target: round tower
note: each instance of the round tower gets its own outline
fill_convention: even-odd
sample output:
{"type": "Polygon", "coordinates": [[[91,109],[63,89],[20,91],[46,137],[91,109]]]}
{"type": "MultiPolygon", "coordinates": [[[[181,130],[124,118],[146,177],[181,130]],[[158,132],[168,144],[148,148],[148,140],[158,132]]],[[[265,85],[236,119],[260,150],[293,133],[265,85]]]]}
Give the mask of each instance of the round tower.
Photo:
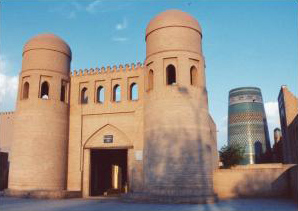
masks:
{"type": "Polygon", "coordinates": [[[69,116],[69,109],[68,100],[70,73],[71,51],[68,45],[60,38],[51,34],[41,34],[28,41],[24,47],[23,52],[22,70],[19,77],[19,84],[14,127],[14,141],[12,146],[11,169],[9,176],[9,190],[13,191],[48,190],[62,190],[66,189],[66,178],[67,156],[69,116]]]}
{"type": "Polygon", "coordinates": [[[205,83],[205,63],[201,45],[202,31],[198,21],[186,13],[178,10],[167,10],[151,20],[146,30],[146,59],[145,63],[146,71],[145,75],[146,87],[144,109],[145,144],[144,151],[144,188],[145,192],[161,201],[170,199],[176,202],[206,203],[214,200],[212,176],[212,151],[216,147],[212,141],[211,119],[208,109],[207,93],[205,83]]]}
{"type": "Polygon", "coordinates": [[[270,161],[270,157],[271,151],[269,135],[266,115],[262,96],[261,89],[257,87],[241,87],[230,90],[229,95],[228,122],[228,145],[239,145],[245,150],[243,159],[239,163],[245,165],[248,164],[265,163],[270,161]]]}

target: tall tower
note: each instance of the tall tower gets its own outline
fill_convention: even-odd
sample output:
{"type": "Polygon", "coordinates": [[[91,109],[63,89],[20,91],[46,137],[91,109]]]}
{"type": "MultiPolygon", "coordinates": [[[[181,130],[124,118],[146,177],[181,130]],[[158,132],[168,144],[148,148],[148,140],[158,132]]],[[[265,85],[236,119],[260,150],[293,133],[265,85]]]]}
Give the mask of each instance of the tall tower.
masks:
{"type": "Polygon", "coordinates": [[[19,83],[14,130],[14,140],[12,148],[11,169],[9,176],[9,191],[53,190],[62,190],[66,189],[66,178],[68,135],[69,116],[68,91],[69,90],[71,51],[68,45],[60,38],[51,34],[41,34],[28,41],[24,47],[23,54],[22,70],[19,77],[19,83]]]}
{"type": "Polygon", "coordinates": [[[210,119],[205,81],[205,62],[201,47],[202,31],[198,21],[186,13],[178,10],[169,10],[160,14],[151,20],[146,30],[145,92],[144,113],[144,129],[145,133],[144,152],[144,190],[146,194],[161,201],[165,201],[201,203],[209,202],[214,200],[212,176],[212,149],[215,147],[211,140],[211,134],[210,119]]]}
{"type": "Polygon", "coordinates": [[[250,164],[266,162],[269,158],[270,144],[267,122],[261,91],[258,87],[241,87],[240,88],[232,89],[229,93],[229,100],[228,123],[228,141],[229,145],[234,145],[236,144],[242,146],[245,150],[244,159],[240,162],[243,164],[250,164]]]}

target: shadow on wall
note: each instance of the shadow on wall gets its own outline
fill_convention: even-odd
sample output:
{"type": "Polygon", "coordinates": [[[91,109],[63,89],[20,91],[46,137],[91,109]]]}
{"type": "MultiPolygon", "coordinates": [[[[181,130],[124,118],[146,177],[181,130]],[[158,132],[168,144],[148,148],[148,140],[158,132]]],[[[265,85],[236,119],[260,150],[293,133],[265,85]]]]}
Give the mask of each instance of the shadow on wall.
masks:
{"type": "MultiPolygon", "coordinates": [[[[150,131],[146,138],[150,140],[146,142],[146,148],[149,153],[146,157],[147,167],[145,174],[147,175],[145,183],[149,190],[150,194],[158,196],[158,195],[173,196],[177,197],[190,196],[199,197],[202,201],[210,199],[210,196],[213,196],[212,173],[212,148],[211,143],[207,143],[202,140],[208,137],[202,137],[202,133],[205,128],[203,127],[206,123],[201,121],[204,116],[199,113],[200,109],[201,103],[197,103],[191,96],[187,87],[179,87],[173,86],[172,89],[178,89],[178,93],[172,94],[175,95],[173,99],[168,99],[173,106],[167,107],[162,111],[165,116],[159,119],[155,124],[164,128],[156,128],[150,131]],[[182,105],[183,109],[177,114],[177,108],[182,105]],[[168,116],[172,116],[171,120],[164,118],[168,116]],[[165,126],[170,122],[170,127],[165,126]],[[176,97],[181,98],[181,102],[176,97]]],[[[206,131],[205,134],[210,133],[206,131]]]]}
{"type": "Polygon", "coordinates": [[[272,161],[272,154],[270,150],[264,149],[262,143],[260,141],[256,141],[254,144],[255,157],[255,161],[257,164],[266,163],[271,163],[272,161]]]}
{"type": "Polygon", "coordinates": [[[296,115],[296,116],[292,121],[288,127],[288,131],[289,137],[288,144],[290,149],[289,152],[287,152],[289,155],[289,163],[293,163],[298,164],[298,115],[296,115]]]}
{"type": "Polygon", "coordinates": [[[244,179],[238,182],[234,189],[235,196],[242,198],[243,197],[271,197],[286,198],[290,197],[289,175],[288,170],[280,174],[274,171],[264,171],[255,172],[252,174],[250,173],[244,174],[244,179]]]}
{"type": "Polygon", "coordinates": [[[230,198],[257,198],[261,197],[264,198],[268,197],[277,198],[287,198],[291,196],[290,170],[293,168],[293,165],[271,164],[256,164],[254,165],[242,166],[238,166],[234,168],[230,169],[219,169],[215,171],[214,176],[214,185],[215,191],[221,199],[230,198]]]}
{"type": "MultiPolygon", "coordinates": [[[[266,145],[265,153],[270,153],[271,151],[270,138],[269,140],[270,134],[269,136],[268,126],[267,119],[265,118],[263,118],[263,123],[265,135],[265,147],[266,145]]],[[[265,110],[264,109],[263,113],[266,114],[265,110]]]]}
{"type": "Polygon", "coordinates": [[[294,167],[290,169],[290,181],[291,193],[292,197],[297,204],[298,204],[298,165],[294,166],[294,167]]]}
{"type": "Polygon", "coordinates": [[[254,144],[255,158],[255,162],[257,163],[261,163],[261,157],[263,153],[262,145],[260,141],[256,141],[254,144]]]}

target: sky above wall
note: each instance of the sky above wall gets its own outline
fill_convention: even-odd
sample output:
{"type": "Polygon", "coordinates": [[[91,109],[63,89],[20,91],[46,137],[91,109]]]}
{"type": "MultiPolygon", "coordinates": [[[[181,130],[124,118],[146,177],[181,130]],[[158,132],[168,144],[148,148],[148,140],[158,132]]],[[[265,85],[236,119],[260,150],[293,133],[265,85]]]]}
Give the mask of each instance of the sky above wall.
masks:
{"type": "Polygon", "coordinates": [[[298,30],[297,4],[293,1],[275,2],[226,2],[216,1],[212,2],[202,1],[126,1],[49,1],[11,1],[5,0],[1,2],[0,25],[1,34],[0,41],[0,112],[14,110],[18,81],[18,75],[21,68],[23,45],[32,37],[41,33],[53,33],[61,37],[70,45],[73,55],[72,70],[130,63],[144,62],[146,50],[145,41],[145,29],[150,20],[159,13],[168,9],[179,9],[189,13],[199,21],[203,30],[203,50],[206,61],[206,77],[210,111],[217,125],[218,135],[218,149],[227,142],[228,93],[230,89],[242,86],[257,86],[262,90],[272,143],[273,128],[279,127],[279,120],[277,98],[281,85],[286,85],[297,97],[298,85],[298,62],[297,36],[298,30]]]}

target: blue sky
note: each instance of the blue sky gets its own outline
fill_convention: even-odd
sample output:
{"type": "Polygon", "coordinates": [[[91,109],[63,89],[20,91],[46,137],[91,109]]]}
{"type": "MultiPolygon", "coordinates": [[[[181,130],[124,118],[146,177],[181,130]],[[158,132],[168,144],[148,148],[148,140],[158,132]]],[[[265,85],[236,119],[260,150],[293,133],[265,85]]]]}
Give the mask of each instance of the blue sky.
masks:
{"type": "Polygon", "coordinates": [[[1,2],[0,27],[1,32],[0,43],[0,111],[14,110],[17,76],[21,68],[22,48],[26,41],[37,34],[48,32],[56,34],[64,39],[71,47],[73,54],[72,69],[88,68],[139,62],[144,62],[145,56],[145,29],[151,18],[163,11],[169,9],[180,9],[189,13],[199,21],[203,30],[203,49],[206,61],[206,77],[210,111],[218,127],[218,143],[219,147],[226,143],[227,137],[227,131],[228,93],[230,89],[242,86],[257,86],[262,90],[271,136],[273,128],[279,125],[277,102],[278,93],[281,85],[287,85],[292,92],[297,96],[298,68],[297,34],[298,30],[297,18],[297,5],[294,1],[274,2],[246,2],[232,1],[228,2],[216,1],[212,2],[176,1],[127,1],[75,1],[7,1],[1,2]]]}

